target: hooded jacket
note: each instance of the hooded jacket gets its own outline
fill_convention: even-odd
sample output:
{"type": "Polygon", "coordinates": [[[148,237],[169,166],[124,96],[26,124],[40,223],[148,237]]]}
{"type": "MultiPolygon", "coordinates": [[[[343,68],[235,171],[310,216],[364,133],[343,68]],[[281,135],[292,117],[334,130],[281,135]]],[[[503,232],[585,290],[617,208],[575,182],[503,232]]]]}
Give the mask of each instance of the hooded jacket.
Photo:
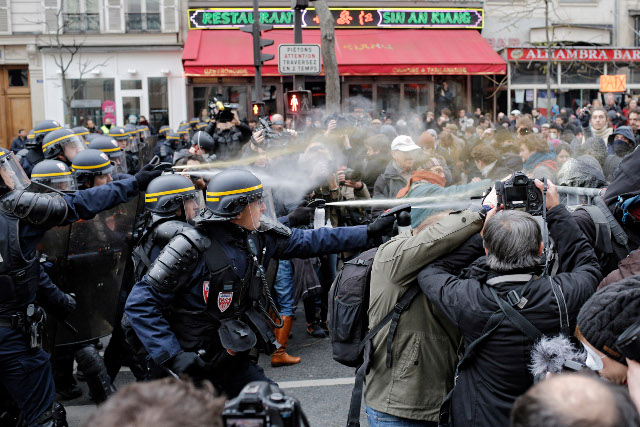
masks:
{"type": "MultiPolygon", "coordinates": [[[[510,319],[504,319],[493,333],[484,340],[470,358],[460,367],[451,403],[452,425],[468,427],[477,426],[489,427],[508,426],[511,407],[518,396],[522,395],[533,383],[533,377],[529,370],[530,350],[533,342],[511,323],[510,319]]],[[[537,273],[533,271],[494,272],[486,266],[482,241],[480,235],[476,235],[455,251],[428,266],[418,276],[419,285],[427,297],[446,318],[458,327],[467,346],[481,336],[488,320],[499,308],[491,293],[487,280],[499,276],[518,273],[537,273]]],[[[569,330],[574,330],[577,316],[581,306],[594,292],[602,276],[593,250],[563,205],[558,205],[548,211],[549,233],[556,243],[560,262],[558,273],[553,279],[562,290],[569,318],[569,330]]],[[[518,311],[545,335],[552,336],[560,332],[559,310],[547,276],[535,277],[522,296],[527,300],[523,308],[518,311]]],[[[498,295],[505,299],[509,291],[522,289],[525,283],[508,281],[494,285],[498,295]]]]}

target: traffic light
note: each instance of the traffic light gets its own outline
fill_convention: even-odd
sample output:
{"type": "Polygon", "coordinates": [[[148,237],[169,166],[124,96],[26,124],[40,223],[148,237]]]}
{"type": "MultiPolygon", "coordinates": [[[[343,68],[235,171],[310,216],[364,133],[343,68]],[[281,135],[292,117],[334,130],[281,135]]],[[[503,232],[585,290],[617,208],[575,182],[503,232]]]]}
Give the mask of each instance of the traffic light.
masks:
{"type": "Polygon", "coordinates": [[[287,114],[299,114],[303,113],[310,112],[312,105],[312,96],[311,91],[305,90],[298,90],[294,91],[287,91],[285,94],[285,99],[287,114]]]}
{"type": "Polygon", "coordinates": [[[253,37],[254,62],[254,66],[259,67],[265,62],[274,59],[274,54],[265,54],[261,52],[263,47],[269,46],[274,44],[274,40],[266,39],[261,39],[261,33],[273,29],[273,25],[255,23],[253,24],[247,24],[239,29],[244,32],[252,33],[253,37]]]}
{"type": "Polygon", "coordinates": [[[257,117],[264,116],[265,114],[265,106],[264,102],[254,102],[252,105],[252,111],[253,115],[257,117]]]}

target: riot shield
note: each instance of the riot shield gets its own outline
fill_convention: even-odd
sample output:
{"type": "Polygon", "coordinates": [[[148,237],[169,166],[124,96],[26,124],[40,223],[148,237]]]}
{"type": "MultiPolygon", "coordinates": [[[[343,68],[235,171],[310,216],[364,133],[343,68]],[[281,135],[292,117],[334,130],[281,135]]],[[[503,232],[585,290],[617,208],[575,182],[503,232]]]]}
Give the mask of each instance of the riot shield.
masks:
{"type": "Polygon", "coordinates": [[[63,280],[57,284],[63,291],[76,294],[77,308],[66,320],[79,331],[77,335],[63,327],[57,327],[56,345],[63,345],[79,343],[102,337],[111,333],[116,315],[116,308],[126,263],[131,254],[131,246],[130,241],[133,230],[138,204],[137,197],[126,203],[99,214],[91,220],[75,222],[70,228],[66,266],[63,280]]]}
{"type": "Polygon", "coordinates": [[[154,156],[155,150],[157,143],[157,136],[149,136],[151,137],[145,138],[144,142],[141,147],[139,152],[140,160],[141,167],[149,163],[154,156]]]}

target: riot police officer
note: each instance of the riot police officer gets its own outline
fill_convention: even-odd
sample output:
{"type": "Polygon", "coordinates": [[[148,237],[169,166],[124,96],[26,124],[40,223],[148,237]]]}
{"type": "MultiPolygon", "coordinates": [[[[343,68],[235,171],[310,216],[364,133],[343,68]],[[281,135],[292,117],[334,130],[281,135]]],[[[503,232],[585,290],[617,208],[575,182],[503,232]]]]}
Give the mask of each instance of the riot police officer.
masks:
{"type": "Polygon", "coordinates": [[[133,198],[140,189],[145,189],[149,181],[158,174],[147,169],[128,181],[64,195],[51,195],[27,191],[31,183],[11,152],[0,148],[0,233],[5,237],[0,244],[0,255],[4,261],[0,263],[0,385],[4,387],[23,413],[27,425],[66,426],[66,418],[63,406],[54,403],[55,390],[47,354],[41,348],[43,320],[42,312],[36,303],[45,305],[53,312],[63,317],[74,308],[75,301],[53,285],[41,266],[36,251],[36,246],[48,229],[55,226],[74,222],[80,219],[89,219],[98,213],[133,198]]]}
{"type": "Polygon", "coordinates": [[[127,161],[127,166],[128,170],[126,172],[131,175],[135,174],[138,169],[138,163],[137,158],[131,150],[130,146],[131,142],[131,134],[124,127],[120,126],[113,126],[109,131],[109,136],[117,141],[121,148],[125,153],[127,161]]]}
{"type": "Polygon", "coordinates": [[[49,132],[44,138],[42,144],[43,155],[45,159],[54,159],[59,160],[70,166],[76,154],[86,149],[85,142],[70,129],[66,128],[62,128],[49,132]]]}
{"type": "Polygon", "coordinates": [[[248,170],[230,169],[215,175],[210,181],[205,197],[207,209],[196,218],[197,227],[179,232],[160,253],[142,280],[135,285],[127,301],[125,311],[133,329],[155,363],[177,374],[185,373],[197,379],[208,378],[229,397],[233,397],[250,381],[267,380],[262,369],[249,359],[249,351],[260,339],[260,346],[268,355],[275,350],[275,337],[270,325],[278,326],[269,318],[268,311],[274,304],[266,284],[264,271],[271,259],[301,258],[367,247],[369,238],[389,230],[394,224],[387,217],[368,226],[311,230],[290,229],[277,222],[260,221],[264,210],[262,182],[248,170]]]}
{"type": "Polygon", "coordinates": [[[172,132],[172,130],[169,125],[164,125],[160,127],[158,131],[158,139],[159,141],[165,139],[165,138],[168,133],[172,132]]]}
{"type": "Polygon", "coordinates": [[[83,142],[87,143],[87,136],[91,134],[90,133],[89,129],[83,126],[78,126],[71,129],[74,133],[75,134],[81,138],[83,142]]]}
{"type": "Polygon", "coordinates": [[[190,148],[190,142],[191,136],[193,132],[191,126],[189,122],[182,122],[176,132],[179,135],[180,139],[175,149],[178,150],[185,148],[190,148]]]}
{"type": "Polygon", "coordinates": [[[17,154],[17,158],[22,168],[29,177],[32,170],[35,165],[44,159],[42,147],[42,143],[44,138],[49,132],[61,129],[61,125],[57,121],[49,120],[45,120],[37,123],[33,130],[33,140],[28,136],[24,149],[17,154]]]}
{"type": "Polygon", "coordinates": [[[57,160],[53,160],[47,159],[37,164],[33,169],[31,177],[31,181],[37,183],[42,184],[59,191],[76,191],[78,188],[76,180],[69,167],[64,162],[57,160]]]}
{"type": "Polygon", "coordinates": [[[216,159],[215,149],[216,145],[214,139],[208,133],[201,131],[197,131],[194,135],[192,139],[192,143],[198,147],[197,153],[201,155],[205,160],[205,161],[210,162],[216,159]]]}
{"type": "Polygon", "coordinates": [[[80,189],[97,187],[113,181],[112,173],[114,169],[114,165],[106,154],[97,149],[87,149],[77,155],[74,159],[71,169],[75,176],[80,189]]]}
{"type": "Polygon", "coordinates": [[[155,153],[159,158],[161,163],[162,162],[172,163],[174,153],[180,140],[180,136],[176,133],[170,132],[165,135],[165,139],[159,140],[156,146],[155,153]]]}
{"type": "Polygon", "coordinates": [[[100,135],[94,139],[89,143],[88,148],[98,150],[106,154],[114,165],[114,170],[112,174],[113,181],[114,180],[124,179],[132,176],[128,174],[127,160],[125,151],[120,148],[120,146],[116,140],[108,136],[100,135]]]}

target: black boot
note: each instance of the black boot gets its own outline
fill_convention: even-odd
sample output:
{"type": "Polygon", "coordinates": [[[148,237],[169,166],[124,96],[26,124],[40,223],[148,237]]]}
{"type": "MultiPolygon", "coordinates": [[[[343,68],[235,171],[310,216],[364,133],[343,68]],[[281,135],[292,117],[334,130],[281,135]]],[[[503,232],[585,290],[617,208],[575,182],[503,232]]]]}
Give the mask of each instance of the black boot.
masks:
{"type": "Polygon", "coordinates": [[[66,412],[63,405],[57,402],[53,402],[50,408],[48,409],[36,419],[35,427],[68,427],[66,416],[66,412]]]}
{"type": "Polygon", "coordinates": [[[98,404],[106,400],[112,394],[116,392],[115,388],[112,384],[103,360],[94,346],[90,345],[78,350],[75,354],[75,358],[78,364],[78,370],[83,372],[89,388],[91,399],[98,404]]]}

